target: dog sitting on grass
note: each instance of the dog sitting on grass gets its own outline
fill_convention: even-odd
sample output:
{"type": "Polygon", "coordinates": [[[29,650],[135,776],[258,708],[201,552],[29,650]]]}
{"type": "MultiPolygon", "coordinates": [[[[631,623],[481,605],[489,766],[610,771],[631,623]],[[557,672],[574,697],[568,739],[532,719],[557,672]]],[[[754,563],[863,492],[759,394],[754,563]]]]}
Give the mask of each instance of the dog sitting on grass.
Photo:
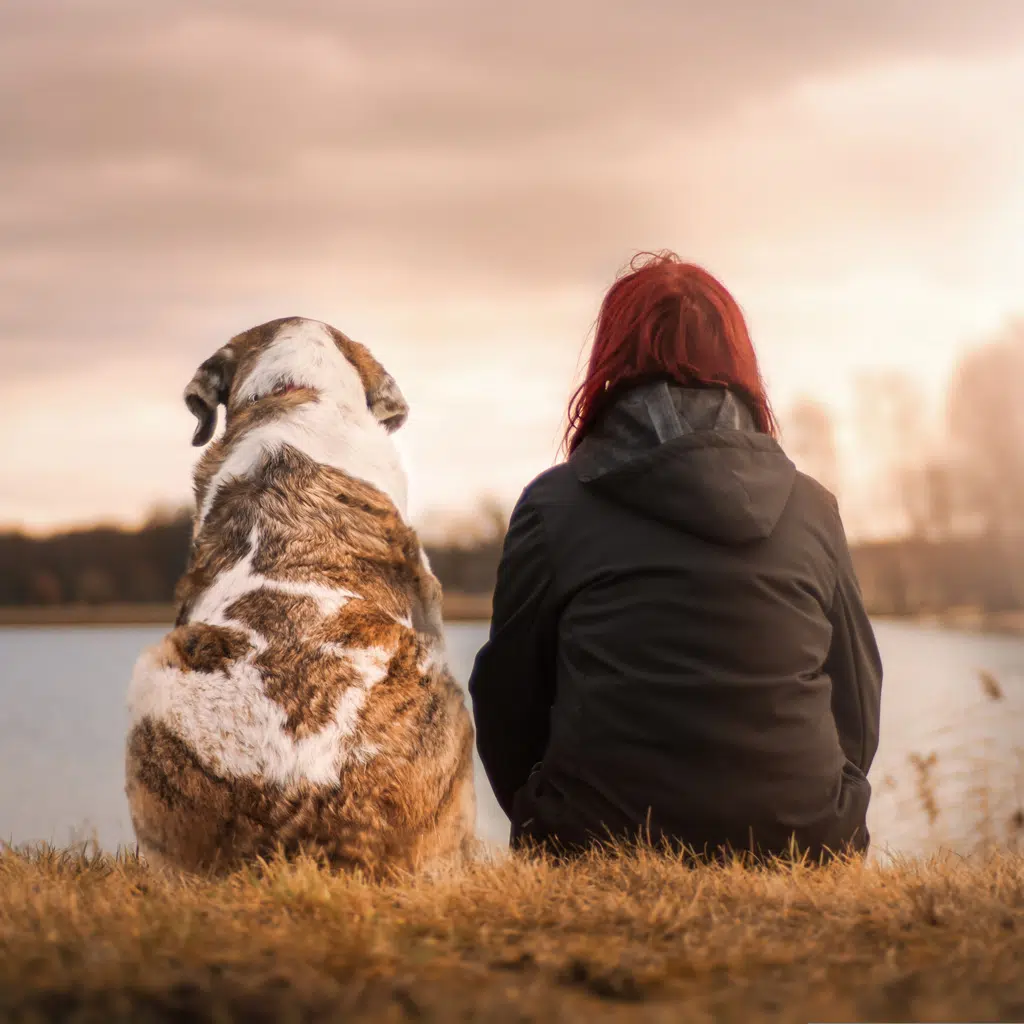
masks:
{"type": "Polygon", "coordinates": [[[473,730],[461,690],[446,667],[440,589],[414,531],[405,522],[406,481],[391,433],[403,425],[409,409],[396,383],[365,348],[329,325],[298,317],[265,323],[234,338],[200,366],[184,394],[198,423],[192,443],[202,447],[214,436],[219,405],[227,407],[225,433],[203,453],[194,474],[196,511],[188,567],[178,586],[176,628],[138,660],[129,689],[126,790],[139,847],[150,863],[172,870],[219,874],[275,851],[312,853],[336,866],[378,875],[390,869],[423,870],[461,859],[471,848],[475,816],[472,764],[473,730]]]}

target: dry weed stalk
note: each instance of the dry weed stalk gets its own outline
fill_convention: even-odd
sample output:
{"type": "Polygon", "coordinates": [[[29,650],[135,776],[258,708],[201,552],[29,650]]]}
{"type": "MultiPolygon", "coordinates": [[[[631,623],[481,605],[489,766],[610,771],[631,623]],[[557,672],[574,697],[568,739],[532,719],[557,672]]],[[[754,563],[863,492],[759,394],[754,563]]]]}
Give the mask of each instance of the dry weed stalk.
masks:
{"type": "Polygon", "coordinates": [[[929,825],[934,825],[940,815],[940,810],[935,791],[935,780],[932,773],[937,763],[937,755],[933,750],[926,758],[916,753],[910,753],[909,759],[915,771],[916,781],[916,789],[919,801],[927,817],[929,825]]]}
{"type": "Polygon", "coordinates": [[[997,678],[991,673],[983,669],[979,673],[979,679],[984,695],[994,701],[1001,701],[1005,699],[1005,694],[1003,689],[997,678]]]}

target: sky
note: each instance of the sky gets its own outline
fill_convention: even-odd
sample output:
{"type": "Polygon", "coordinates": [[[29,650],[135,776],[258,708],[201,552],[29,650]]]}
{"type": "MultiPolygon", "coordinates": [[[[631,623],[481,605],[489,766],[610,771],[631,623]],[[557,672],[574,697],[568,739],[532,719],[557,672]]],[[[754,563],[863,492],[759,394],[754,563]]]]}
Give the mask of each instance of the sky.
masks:
{"type": "Polygon", "coordinates": [[[369,346],[400,383],[413,411],[398,439],[409,470],[413,517],[426,524],[472,508],[486,495],[510,505],[531,477],[556,461],[564,413],[603,293],[634,251],[669,248],[718,274],[743,305],[777,410],[807,395],[828,404],[838,428],[847,508],[860,529],[872,521],[857,484],[877,460],[858,429],[858,382],[866,372],[907,372],[935,419],[956,358],[1024,311],[1024,11],[1021,0],[628,0],[527,0],[503,5],[466,0],[288,0],[5,0],[0,6],[0,493],[0,524],[41,531],[92,520],[137,522],[155,505],[187,501],[196,453],[181,392],[197,365],[233,334],[271,318],[296,314],[326,320],[369,346]]]}

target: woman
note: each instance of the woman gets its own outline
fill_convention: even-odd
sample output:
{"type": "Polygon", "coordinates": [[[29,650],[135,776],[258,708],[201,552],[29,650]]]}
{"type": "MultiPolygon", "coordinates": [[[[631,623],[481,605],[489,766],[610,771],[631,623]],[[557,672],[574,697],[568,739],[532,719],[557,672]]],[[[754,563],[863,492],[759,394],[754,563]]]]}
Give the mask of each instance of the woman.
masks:
{"type": "Polygon", "coordinates": [[[877,748],[882,670],[874,636],[862,603],[836,501],[824,487],[797,471],[775,440],[776,428],[742,312],[727,290],[712,275],[669,254],[638,262],[609,290],[601,309],[587,375],[570,406],[566,459],[527,486],[513,512],[497,577],[490,639],[477,656],[470,683],[480,753],[498,801],[512,820],[512,841],[568,851],[613,837],[667,840],[700,853],[811,854],[867,849],[868,771],[877,748]]]}

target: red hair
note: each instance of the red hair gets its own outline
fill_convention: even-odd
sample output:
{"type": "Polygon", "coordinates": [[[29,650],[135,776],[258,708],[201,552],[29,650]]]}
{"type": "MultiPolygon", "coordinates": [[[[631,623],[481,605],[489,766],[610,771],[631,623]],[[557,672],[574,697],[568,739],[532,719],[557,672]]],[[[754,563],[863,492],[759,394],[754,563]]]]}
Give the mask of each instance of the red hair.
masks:
{"type": "Polygon", "coordinates": [[[629,271],[612,285],[602,302],[586,377],[570,401],[564,444],[569,454],[579,445],[616,393],[628,385],[665,377],[683,385],[725,387],[737,393],[748,404],[758,430],[775,438],[777,429],[743,313],[733,296],[715,277],[699,266],[681,261],[674,253],[641,253],[631,261],[629,271]]]}

